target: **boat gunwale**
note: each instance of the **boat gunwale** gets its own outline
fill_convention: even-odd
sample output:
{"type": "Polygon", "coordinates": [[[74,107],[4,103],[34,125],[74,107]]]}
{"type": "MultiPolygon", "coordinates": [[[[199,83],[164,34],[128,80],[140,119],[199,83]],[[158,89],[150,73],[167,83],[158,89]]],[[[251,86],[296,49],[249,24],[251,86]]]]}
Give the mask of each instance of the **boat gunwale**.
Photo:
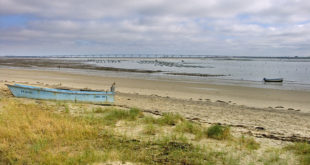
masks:
{"type": "MultiPolygon", "coordinates": [[[[85,92],[85,93],[73,93],[75,92],[71,90],[67,90],[72,92],[68,92],[64,90],[60,91],[57,88],[56,91],[51,91],[47,89],[54,89],[52,88],[45,88],[39,87],[29,86],[31,87],[23,86],[16,85],[4,84],[9,87],[22,88],[32,90],[40,91],[44,91],[54,93],[62,93],[74,95],[115,95],[114,91],[113,93],[98,93],[100,92],[96,93],[95,92],[93,93],[86,93],[84,90],[83,92],[85,92]],[[30,88],[33,87],[35,88],[30,88]]],[[[79,91],[80,92],[82,92],[83,91],[79,91]]],[[[91,92],[90,90],[89,92],[91,92]]]]}

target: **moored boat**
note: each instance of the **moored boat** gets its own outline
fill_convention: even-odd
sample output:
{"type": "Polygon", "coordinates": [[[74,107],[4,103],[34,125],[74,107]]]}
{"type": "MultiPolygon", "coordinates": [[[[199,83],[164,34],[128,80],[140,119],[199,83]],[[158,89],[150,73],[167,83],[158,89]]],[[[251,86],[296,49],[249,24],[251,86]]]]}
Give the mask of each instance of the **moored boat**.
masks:
{"type": "Polygon", "coordinates": [[[106,91],[82,91],[68,90],[60,89],[48,88],[44,88],[32,86],[17,84],[12,85],[6,84],[14,96],[16,97],[31,98],[36,99],[57,100],[62,100],[79,102],[83,102],[104,103],[112,103],[114,102],[115,88],[115,84],[112,85],[111,90],[111,91],[104,92],[106,91]]]}
{"type": "Polygon", "coordinates": [[[283,78],[275,78],[271,79],[267,78],[262,79],[265,81],[263,82],[283,82],[283,78]]]}

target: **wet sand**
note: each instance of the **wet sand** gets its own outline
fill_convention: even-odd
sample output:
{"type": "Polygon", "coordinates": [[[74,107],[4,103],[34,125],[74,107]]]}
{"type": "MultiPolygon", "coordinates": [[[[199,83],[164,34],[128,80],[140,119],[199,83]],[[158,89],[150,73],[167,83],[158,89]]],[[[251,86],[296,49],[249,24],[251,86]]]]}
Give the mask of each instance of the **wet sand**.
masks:
{"type": "Polygon", "coordinates": [[[266,137],[285,140],[306,140],[310,141],[310,92],[302,91],[266,89],[225,85],[219,85],[176,81],[158,80],[150,80],[134,78],[129,78],[109,77],[102,75],[97,76],[81,74],[67,73],[56,71],[42,71],[19,69],[0,69],[0,80],[1,88],[5,89],[4,83],[26,83],[43,86],[61,85],[66,87],[81,88],[87,88],[103,90],[107,90],[114,81],[117,85],[116,90],[117,92],[115,104],[120,106],[137,107],[153,113],[174,112],[180,113],[190,119],[206,123],[220,123],[237,127],[241,131],[259,137],[266,137]]]}

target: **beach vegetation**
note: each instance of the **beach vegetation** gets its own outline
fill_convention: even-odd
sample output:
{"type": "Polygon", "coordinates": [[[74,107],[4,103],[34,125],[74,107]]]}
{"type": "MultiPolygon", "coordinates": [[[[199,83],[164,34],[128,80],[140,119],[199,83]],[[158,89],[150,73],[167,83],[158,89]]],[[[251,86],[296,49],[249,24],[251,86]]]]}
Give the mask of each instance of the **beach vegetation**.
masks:
{"type": "Polygon", "coordinates": [[[66,113],[70,113],[70,109],[67,103],[66,105],[65,103],[64,108],[64,112],[66,113]]]}
{"type": "Polygon", "coordinates": [[[224,126],[217,124],[215,125],[213,125],[208,128],[205,132],[205,133],[209,139],[210,138],[211,138],[219,140],[228,139],[230,136],[231,138],[230,129],[228,126],[224,126]]]}
{"type": "Polygon", "coordinates": [[[101,110],[100,109],[100,113],[103,113],[104,117],[96,120],[100,120],[108,124],[112,124],[112,125],[116,123],[117,121],[122,120],[132,121],[137,119],[138,117],[142,117],[143,115],[143,114],[140,110],[136,108],[132,108],[129,110],[124,110],[112,108],[109,109],[101,110]]]}
{"type": "Polygon", "coordinates": [[[200,125],[197,124],[190,121],[187,121],[187,120],[179,124],[175,127],[175,130],[179,132],[185,132],[193,134],[196,134],[197,132],[201,132],[201,128],[200,125]]]}
{"type": "Polygon", "coordinates": [[[292,151],[297,155],[299,156],[300,162],[303,165],[309,165],[310,163],[310,144],[305,142],[303,143],[299,142],[301,143],[296,143],[289,145],[286,147],[284,148],[291,151],[292,151]]]}
{"type": "Polygon", "coordinates": [[[185,120],[177,125],[176,126],[174,130],[177,132],[184,133],[189,133],[195,135],[195,139],[198,140],[202,138],[203,136],[203,132],[204,128],[200,125],[196,123],[186,120],[185,120]]]}
{"type": "MultiPolygon", "coordinates": [[[[242,164],[241,155],[254,154],[248,150],[261,149],[254,139],[242,137],[237,143],[231,138],[229,127],[218,125],[212,125],[209,128],[194,122],[184,119],[181,115],[172,113],[166,113],[161,116],[145,115],[138,108],[120,109],[113,107],[106,108],[89,104],[77,105],[64,102],[60,102],[59,106],[55,106],[54,102],[49,101],[37,102],[28,101],[24,102],[23,99],[3,98],[0,102],[0,148],[0,164],[103,164],[107,162],[128,162],[140,164],[223,164],[231,165],[242,164]],[[75,109],[85,109],[85,111],[74,114],[75,109]],[[219,145],[217,140],[206,139],[207,137],[222,140],[219,145]],[[206,138],[200,141],[194,141],[198,138],[206,138]],[[236,150],[239,144],[245,147],[241,147],[236,150]],[[65,112],[67,106],[70,113],[65,112]],[[195,140],[191,137],[195,134],[195,140]],[[231,145],[237,145],[232,148],[231,145]],[[230,144],[227,148],[226,144],[230,144]]],[[[281,152],[270,151],[261,159],[259,163],[268,164],[272,164],[287,163],[282,157],[281,152]]],[[[308,153],[307,146],[303,147],[295,147],[288,148],[292,151],[298,150],[298,153],[308,153]]],[[[307,157],[303,156],[303,162],[307,162],[307,157]]],[[[254,158],[253,163],[258,162],[254,158]]]]}
{"type": "Polygon", "coordinates": [[[104,108],[100,107],[95,107],[97,108],[93,108],[92,112],[95,113],[104,113],[105,112],[104,108]]]}
{"type": "MultiPolygon", "coordinates": [[[[66,113],[70,113],[70,108],[67,102],[63,101],[57,101],[55,102],[56,104],[57,110],[62,111],[66,113]]],[[[41,107],[44,107],[44,102],[40,101],[39,100],[41,107]]]]}
{"type": "Polygon", "coordinates": [[[144,128],[143,133],[149,135],[155,135],[157,131],[156,126],[155,128],[154,124],[147,124],[144,128]]]}
{"type": "Polygon", "coordinates": [[[55,101],[57,107],[61,107],[65,106],[66,103],[63,101],[55,101]]]}
{"type": "MultiPolygon", "coordinates": [[[[114,161],[116,160],[124,162],[137,162],[149,164],[213,164],[217,162],[218,153],[189,143],[185,136],[181,135],[168,135],[154,140],[146,141],[130,138],[125,136],[117,135],[107,129],[102,123],[92,122],[81,116],[73,116],[46,111],[42,111],[38,105],[34,104],[26,104],[15,102],[9,104],[5,110],[5,112],[1,114],[1,118],[6,120],[0,120],[0,152],[0,162],[4,164],[86,164],[98,162],[114,161]]],[[[140,112],[135,109],[131,109],[124,114],[120,112],[122,110],[110,110],[109,119],[125,119],[134,120],[140,112]]],[[[49,107],[51,111],[54,108],[49,107]]]]}
{"type": "Polygon", "coordinates": [[[157,118],[156,118],[152,116],[146,115],[148,116],[144,116],[143,121],[143,123],[148,124],[158,124],[159,123],[157,118]]]}
{"type": "Polygon", "coordinates": [[[247,149],[252,150],[256,150],[260,148],[260,143],[257,142],[253,139],[255,138],[246,137],[242,135],[241,137],[236,140],[239,142],[239,143],[241,147],[245,147],[247,149]]]}
{"type": "Polygon", "coordinates": [[[288,161],[289,157],[281,158],[282,153],[283,155],[284,150],[277,148],[268,148],[259,159],[258,161],[263,163],[265,165],[289,165],[288,161]]]}
{"type": "Polygon", "coordinates": [[[164,125],[169,125],[173,126],[180,122],[184,120],[184,118],[180,115],[176,113],[163,113],[163,116],[157,120],[159,124],[164,125]]]}

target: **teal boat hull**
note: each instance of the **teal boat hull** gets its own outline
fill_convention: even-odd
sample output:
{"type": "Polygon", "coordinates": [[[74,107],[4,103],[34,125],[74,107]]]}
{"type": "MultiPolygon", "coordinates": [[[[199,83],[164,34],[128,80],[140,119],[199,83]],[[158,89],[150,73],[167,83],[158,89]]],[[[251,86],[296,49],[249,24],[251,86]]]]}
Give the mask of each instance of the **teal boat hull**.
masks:
{"type": "Polygon", "coordinates": [[[103,103],[112,103],[114,102],[114,98],[115,92],[107,92],[101,91],[103,92],[91,91],[81,91],[65,90],[61,89],[45,88],[31,86],[18,84],[13,84],[15,85],[7,85],[10,90],[15,97],[28,98],[36,99],[53,100],[60,100],[67,101],[82,102],[103,103]]]}

